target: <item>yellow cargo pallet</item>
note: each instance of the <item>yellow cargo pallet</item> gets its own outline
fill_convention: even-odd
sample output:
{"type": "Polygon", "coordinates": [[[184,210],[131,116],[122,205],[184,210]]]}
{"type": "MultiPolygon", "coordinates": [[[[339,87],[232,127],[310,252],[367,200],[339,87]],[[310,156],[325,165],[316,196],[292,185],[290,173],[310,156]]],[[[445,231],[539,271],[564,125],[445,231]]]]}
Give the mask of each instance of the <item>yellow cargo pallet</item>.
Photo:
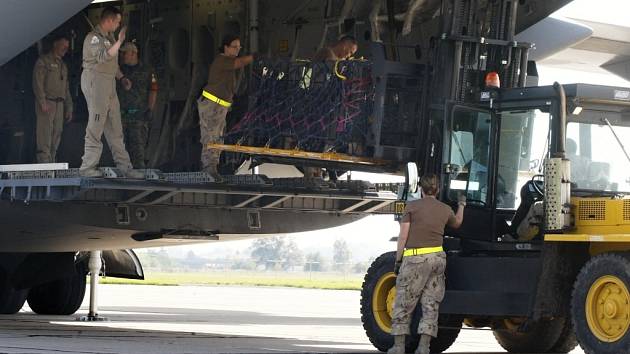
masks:
{"type": "Polygon", "coordinates": [[[212,143],[207,145],[207,149],[211,149],[225,151],[242,153],[254,155],[259,155],[274,156],[286,158],[294,158],[337,162],[358,164],[376,166],[382,166],[391,165],[391,162],[384,160],[373,159],[332,152],[317,153],[294,149],[290,150],[273,148],[237,145],[217,144],[212,143]]]}

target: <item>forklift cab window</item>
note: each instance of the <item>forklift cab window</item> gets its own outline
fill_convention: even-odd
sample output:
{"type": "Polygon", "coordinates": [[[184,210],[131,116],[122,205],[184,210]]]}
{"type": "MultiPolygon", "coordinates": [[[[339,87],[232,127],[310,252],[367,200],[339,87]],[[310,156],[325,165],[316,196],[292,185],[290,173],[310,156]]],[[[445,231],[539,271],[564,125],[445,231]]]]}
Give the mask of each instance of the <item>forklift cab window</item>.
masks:
{"type": "Polygon", "coordinates": [[[607,117],[598,112],[591,120],[587,112],[583,112],[580,116],[585,123],[569,122],[567,128],[566,153],[571,165],[571,179],[574,189],[630,193],[630,163],[623,150],[630,151],[630,123],[623,121],[619,118],[607,117]],[[611,123],[612,128],[602,121],[605,117],[611,123]],[[621,145],[617,140],[616,136],[620,139],[621,145]]]}
{"type": "MultiPolygon", "coordinates": [[[[515,210],[522,204],[522,190],[525,184],[532,180],[537,175],[542,174],[542,163],[547,151],[550,122],[550,114],[537,109],[525,109],[521,110],[502,111],[499,116],[500,126],[497,176],[495,197],[496,201],[496,208],[501,209],[515,210]]],[[[538,184],[542,189],[542,180],[538,184]]]]}
{"type": "Polygon", "coordinates": [[[448,198],[452,201],[456,201],[459,194],[465,194],[471,205],[487,205],[488,187],[488,167],[490,151],[491,116],[488,112],[473,110],[463,107],[455,107],[453,111],[451,140],[450,145],[450,159],[449,163],[452,167],[452,173],[450,178],[448,198]]]}

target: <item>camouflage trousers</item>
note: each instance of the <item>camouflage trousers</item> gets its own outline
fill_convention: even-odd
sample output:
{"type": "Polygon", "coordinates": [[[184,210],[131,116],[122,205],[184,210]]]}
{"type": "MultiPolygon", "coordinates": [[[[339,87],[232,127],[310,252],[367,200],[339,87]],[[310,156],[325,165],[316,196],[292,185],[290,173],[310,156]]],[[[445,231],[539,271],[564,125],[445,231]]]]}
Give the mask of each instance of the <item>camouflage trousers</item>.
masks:
{"type": "Polygon", "coordinates": [[[138,169],[146,169],[145,161],[146,157],[145,152],[148,136],[148,122],[143,120],[137,119],[134,120],[128,119],[123,115],[123,119],[122,123],[124,136],[124,142],[130,156],[133,168],[138,169]]]}
{"type": "Polygon", "coordinates": [[[202,145],[201,160],[202,170],[209,173],[214,174],[218,174],[218,167],[221,151],[206,148],[208,144],[213,143],[222,144],[224,131],[226,123],[226,117],[229,109],[207,99],[202,96],[198,100],[198,104],[200,131],[200,141],[202,145]]]}
{"type": "Polygon", "coordinates": [[[396,281],[396,296],[393,309],[391,335],[409,335],[412,316],[419,300],[422,308],[422,316],[418,328],[418,333],[437,337],[439,306],[445,294],[445,280],[446,256],[444,252],[439,252],[422,255],[404,257],[400,272],[396,281]]]}

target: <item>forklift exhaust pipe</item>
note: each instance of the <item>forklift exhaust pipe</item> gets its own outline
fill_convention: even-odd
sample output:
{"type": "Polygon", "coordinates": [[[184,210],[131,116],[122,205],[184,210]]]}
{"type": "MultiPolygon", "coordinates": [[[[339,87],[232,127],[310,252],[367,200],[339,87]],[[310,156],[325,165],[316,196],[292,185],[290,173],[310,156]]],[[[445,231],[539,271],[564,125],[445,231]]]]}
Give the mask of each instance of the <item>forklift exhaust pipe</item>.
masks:
{"type": "Polygon", "coordinates": [[[552,153],[552,157],[562,158],[566,158],[566,127],[567,123],[566,104],[566,94],[564,89],[562,85],[557,82],[554,82],[553,86],[556,91],[558,95],[560,105],[557,119],[554,119],[554,129],[557,133],[558,138],[555,151],[552,153]]]}

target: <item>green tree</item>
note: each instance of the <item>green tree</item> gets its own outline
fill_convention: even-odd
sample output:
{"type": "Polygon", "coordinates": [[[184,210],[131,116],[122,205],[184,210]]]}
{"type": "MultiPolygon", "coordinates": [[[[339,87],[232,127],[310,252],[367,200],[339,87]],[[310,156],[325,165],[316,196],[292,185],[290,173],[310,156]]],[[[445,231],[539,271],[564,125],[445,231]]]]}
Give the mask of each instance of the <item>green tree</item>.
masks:
{"type": "Polygon", "coordinates": [[[333,248],[333,269],[340,271],[347,271],[349,267],[349,263],[351,258],[351,253],[346,241],[341,239],[337,239],[334,243],[333,248]]]}
{"type": "Polygon", "coordinates": [[[292,238],[288,238],[280,236],[268,238],[261,238],[254,241],[251,248],[251,256],[256,264],[259,266],[264,265],[266,270],[273,269],[281,269],[286,270],[303,263],[303,255],[292,238]]]}
{"type": "Polygon", "coordinates": [[[306,255],[305,259],[304,270],[305,271],[314,271],[318,272],[323,271],[324,267],[324,260],[320,253],[318,252],[314,252],[306,255]]]}

